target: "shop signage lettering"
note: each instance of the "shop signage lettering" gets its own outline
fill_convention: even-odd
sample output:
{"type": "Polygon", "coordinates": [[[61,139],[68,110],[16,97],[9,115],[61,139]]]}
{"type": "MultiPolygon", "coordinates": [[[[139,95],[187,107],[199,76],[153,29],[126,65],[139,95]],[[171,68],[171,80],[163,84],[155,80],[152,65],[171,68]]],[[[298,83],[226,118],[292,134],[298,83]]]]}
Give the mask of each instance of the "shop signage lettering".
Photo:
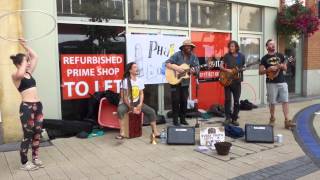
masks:
{"type": "Polygon", "coordinates": [[[98,54],[100,55],[92,54],[61,54],[61,76],[62,82],[61,82],[63,97],[64,100],[88,98],[89,94],[93,94],[95,92],[108,90],[112,90],[115,92],[120,92],[120,87],[121,79],[123,75],[124,59],[124,54],[98,54]]]}
{"type": "Polygon", "coordinates": [[[152,58],[152,54],[155,53],[160,56],[164,56],[168,57],[174,53],[174,49],[175,45],[174,47],[175,44],[171,44],[170,43],[169,48],[168,48],[164,46],[160,46],[157,41],[150,41],[149,50],[149,54],[148,58],[152,58]]]}

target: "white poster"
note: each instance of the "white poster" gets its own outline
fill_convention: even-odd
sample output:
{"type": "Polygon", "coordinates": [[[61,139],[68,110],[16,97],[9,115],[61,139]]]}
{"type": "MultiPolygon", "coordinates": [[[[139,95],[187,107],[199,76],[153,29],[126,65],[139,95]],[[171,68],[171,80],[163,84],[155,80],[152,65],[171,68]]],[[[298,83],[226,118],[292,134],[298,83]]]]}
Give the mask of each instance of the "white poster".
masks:
{"type": "Polygon", "coordinates": [[[179,50],[179,48],[182,44],[184,40],[186,40],[185,36],[170,35],[166,35],[138,34],[127,34],[127,62],[136,62],[138,66],[139,70],[139,77],[143,79],[146,84],[157,84],[166,83],[165,72],[165,61],[169,59],[169,57],[179,50]]]}
{"type": "Polygon", "coordinates": [[[225,140],[225,134],[224,127],[205,127],[200,129],[200,145],[203,146],[214,146],[215,143],[220,142],[224,142],[225,140]]]}

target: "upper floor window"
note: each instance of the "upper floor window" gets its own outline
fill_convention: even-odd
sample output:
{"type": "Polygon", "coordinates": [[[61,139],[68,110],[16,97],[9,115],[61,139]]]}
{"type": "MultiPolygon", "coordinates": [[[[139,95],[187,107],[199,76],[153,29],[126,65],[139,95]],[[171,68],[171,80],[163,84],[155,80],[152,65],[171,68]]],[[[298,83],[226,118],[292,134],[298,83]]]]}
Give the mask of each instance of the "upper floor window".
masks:
{"type": "Polygon", "coordinates": [[[188,11],[187,0],[128,0],[128,5],[129,23],[144,24],[159,25],[182,26],[188,26],[188,11]]]}
{"type": "Polygon", "coordinates": [[[59,19],[66,20],[82,21],[101,22],[113,22],[124,23],[124,0],[57,0],[57,7],[59,19]]]}
{"type": "Polygon", "coordinates": [[[239,23],[240,31],[249,31],[262,32],[262,12],[261,8],[257,7],[248,6],[244,6],[240,5],[239,8],[239,23]]]}
{"type": "Polygon", "coordinates": [[[209,28],[211,28],[221,30],[231,30],[231,4],[225,3],[215,2],[202,0],[198,1],[192,0],[191,3],[191,23],[192,27],[209,28]]]}

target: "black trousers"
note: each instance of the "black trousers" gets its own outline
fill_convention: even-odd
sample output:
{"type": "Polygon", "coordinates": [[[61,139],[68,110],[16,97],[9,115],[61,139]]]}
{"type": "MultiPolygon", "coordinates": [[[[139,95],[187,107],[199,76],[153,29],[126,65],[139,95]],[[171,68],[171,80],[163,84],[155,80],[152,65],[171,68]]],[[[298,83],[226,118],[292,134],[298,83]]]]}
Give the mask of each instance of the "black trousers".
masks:
{"type": "Polygon", "coordinates": [[[234,81],[236,82],[232,82],[231,85],[224,88],[225,90],[225,111],[226,119],[231,119],[235,121],[237,120],[240,109],[240,105],[239,101],[241,94],[241,82],[239,81],[234,81]],[[233,112],[231,114],[231,95],[233,95],[234,104],[233,108],[233,112]]]}
{"type": "Polygon", "coordinates": [[[178,121],[178,118],[179,116],[181,121],[185,120],[187,109],[187,102],[189,94],[189,87],[187,86],[181,86],[181,84],[177,84],[179,85],[171,85],[171,91],[172,105],[173,119],[174,121],[178,121]]]}

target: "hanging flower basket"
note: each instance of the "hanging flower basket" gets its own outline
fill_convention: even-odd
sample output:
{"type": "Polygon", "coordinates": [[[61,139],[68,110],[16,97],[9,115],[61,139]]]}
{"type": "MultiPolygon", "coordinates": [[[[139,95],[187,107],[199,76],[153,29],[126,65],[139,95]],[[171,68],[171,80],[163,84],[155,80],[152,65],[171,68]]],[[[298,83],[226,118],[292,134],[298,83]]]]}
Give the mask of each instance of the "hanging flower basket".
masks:
{"type": "Polygon", "coordinates": [[[279,34],[282,34],[288,36],[295,36],[306,35],[310,36],[311,35],[319,29],[319,26],[320,22],[317,16],[314,15],[313,10],[303,5],[302,2],[296,1],[293,5],[289,6],[284,6],[282,10],[278,13],[277,20],[277,30],[279,34]]]}

